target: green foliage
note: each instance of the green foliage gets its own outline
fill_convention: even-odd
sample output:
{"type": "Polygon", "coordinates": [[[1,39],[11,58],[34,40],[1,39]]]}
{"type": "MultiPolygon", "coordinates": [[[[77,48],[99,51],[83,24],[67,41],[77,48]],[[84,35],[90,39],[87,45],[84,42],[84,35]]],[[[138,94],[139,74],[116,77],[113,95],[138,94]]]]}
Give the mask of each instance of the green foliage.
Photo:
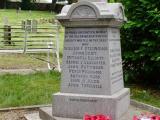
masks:
{"type": "Polygon", "coordinates": [[[33,3],[32,5],[31,0],[22,0],[21,5],[22,10],[31,10],[33,6],[33,3]]]}
{"type": "Polygon", "coordinates": [[[128,82],[138,82],[153,85],[160,85],[160,79],[159,75],[160,71],[160,5],[160,1],[154,0],[124,0],[122,1],[125,6],[126,15],[128,19],[128,21],[123,27],[121,33],[122,31],[122,48],[124,64],[124,67],[126,75],[125,77],[128,82]]]}
{"type": "Polygon", "coordinates": [[[9,0],[1,0],[0,3],[0,8],[6,8],[7,4],[7,1],[9,0]]]}
{"type": "Polygon", "coordinates": [[[110,3],[112,3],[119,2],[119,0],[106,0],[110,3]]]}
{"type": "Polygon", "coordinates": [[[68,0],[69,5],[70,4],[78,2],[78,0],[68,0]]]}

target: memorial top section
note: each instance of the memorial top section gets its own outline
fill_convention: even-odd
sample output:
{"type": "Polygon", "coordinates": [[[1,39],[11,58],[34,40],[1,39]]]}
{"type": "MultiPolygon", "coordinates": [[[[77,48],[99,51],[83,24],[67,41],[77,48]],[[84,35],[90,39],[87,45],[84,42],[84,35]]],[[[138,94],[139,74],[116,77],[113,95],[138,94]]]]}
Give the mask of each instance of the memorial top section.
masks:
{"type": "Polygon", "coordinates": [[[69,5],[64,6],[60,14],[58,16],[57,14],[57,18],[62,24],[62,25],[66,26],[70,23],[68,22],[72,22],[72,25],[71,24],[69,25],[74,26],[75,25],[76,27],[85,24],[85,26],[90,24],[93,25],[107,25],[111,24],[116,25],[117,23],[117,26],[122,24],[125,20],[126,22],[126,18],[124,15],[124,9],[121,3],[107,3],[106,1],[102,0],[98,2],[98,0],[91,0],[87,1],[79,0],[79,2],[69,5]],[[83,22],[86,21],[88,22],[83,22]],[[66,23],[67,21],[67,25],[66,23]],[[82,24],[79,24],[80,23],[82,24]]]}
{"type": "Polygon", "coordinates": [[[77,0],[80,1],[84,1],[97,2],[106,2],[106,0],[77,0]]]}

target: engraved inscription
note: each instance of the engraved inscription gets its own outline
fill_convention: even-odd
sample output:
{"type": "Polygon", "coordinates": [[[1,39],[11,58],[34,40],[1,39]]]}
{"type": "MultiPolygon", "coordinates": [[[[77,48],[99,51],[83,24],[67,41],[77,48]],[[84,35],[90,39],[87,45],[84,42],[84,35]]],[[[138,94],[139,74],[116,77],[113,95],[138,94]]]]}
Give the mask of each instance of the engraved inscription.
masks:
{"type": "Polygon", "coordinates": [[[103,75],[105,74],[104,72],[106,68],[106,60],[108,48],[108,39],[107,41],[108,36],[107,32],[107,28],[85,28],[87,29],[79,28],[67,28],[65,34],[65,45],[64,49],[65,55],[63,59],[63,61],[65,68],[64,78],[68,77],[68,82],[67,80],[66,86],[68,86],[68,88],[75,88],[90,89],[102,89],[104,81],[104,79],[103,75]]]}
{"type": "Polygon", "coordinates": [[[69,100],[73,102],[97,102],[97,100],[93,99],[87,99],[79,98],[81,99],[70,98],[69,100]]]}
{"type": "Polygon", "coordinates": [[[109,46],[110,46],[109,50],[110,66],[110,75],[111,83],[114,84],[123,80],[123,75],[122,66],[121,53],[121,49],[119,35],[119,30],[117,29],[112,29],[114,28],[110,29],[109,36],[110,36],[109,41],[109,46]]]}
{"type": "Polygon", "coordinates": [[[94,10],[94,9],[89,6],[85,5],[82,5],[78,7],[72,12],[71,16],[72,20],[74,18],[96,18],[96,14],[94,10]]]}

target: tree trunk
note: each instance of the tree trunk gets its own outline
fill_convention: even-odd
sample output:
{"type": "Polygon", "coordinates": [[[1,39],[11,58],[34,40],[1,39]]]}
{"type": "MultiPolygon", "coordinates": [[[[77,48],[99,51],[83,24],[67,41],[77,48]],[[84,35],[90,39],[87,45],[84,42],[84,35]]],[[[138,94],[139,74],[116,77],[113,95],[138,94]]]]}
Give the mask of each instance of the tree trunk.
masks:
{"type": "Polygon", "coordinates": [[[55,9],[57,0],[52,0],[51,10],[54,10],[55,9]]]}

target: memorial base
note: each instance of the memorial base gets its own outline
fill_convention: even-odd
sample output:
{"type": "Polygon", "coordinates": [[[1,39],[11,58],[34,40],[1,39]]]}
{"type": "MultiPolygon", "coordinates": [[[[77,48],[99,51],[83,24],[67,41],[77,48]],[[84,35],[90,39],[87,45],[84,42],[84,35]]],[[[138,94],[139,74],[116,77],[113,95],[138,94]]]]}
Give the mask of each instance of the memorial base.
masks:
{"type": "MultiPolygon", "coordinates": [[[[83,118],[84,114],[101,114],[108,115],[112,116],[113,120],[119,120],[120,117],[126,112],[127,112],[130,102],[130,94],[129,89],[125,88],[110,96],[102,95],[97,95],[81,94],[63,93],[57,93],[53,95],[54,98],[52,112],[52,116],[68,118],[72,118],[81,119],[83,118]]],[[[44,112],[43,114],[45,114],[44,112]]]]}

